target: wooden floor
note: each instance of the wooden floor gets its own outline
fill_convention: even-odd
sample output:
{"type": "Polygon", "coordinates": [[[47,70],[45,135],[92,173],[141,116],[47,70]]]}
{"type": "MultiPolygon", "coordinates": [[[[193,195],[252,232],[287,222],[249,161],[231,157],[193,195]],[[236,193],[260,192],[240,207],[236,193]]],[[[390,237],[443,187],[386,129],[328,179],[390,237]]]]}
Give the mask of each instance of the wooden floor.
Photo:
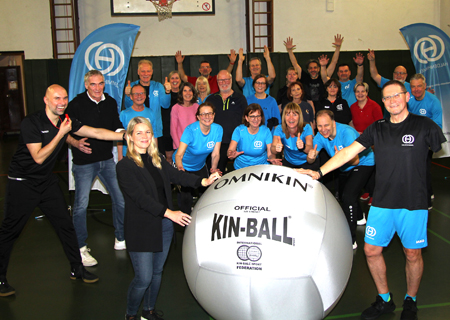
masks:
{"type": "MultiPolygon", "coordinates": [[[[8,281],[16,290],[16,295],[0,298],[0,320],[57,319],[77,320],[104,319],[124,319],[127,288],[133,276],[133,271],[127,252],[113,250],[114,236],[111,215],[111,203],[109,197],[95,191],[91,195],[90,207],[94,209],[106,209],[90,213],[88,220],[88,246],[92,249],[91,253],[99,262],[99,266],[88,268],[100,277],[100,282],[93,284],[86,284],[70,280],[69,275],[70,268],[59,241],[46,218],[34,219],[42,214],[37,208],[14,247],[8,271],[8,281]]],[[[439,320],[450,319],[450,158],[433,160],[432,170],[435,199],[429,215],[428,234],[429,246],[423,251],[425,270],[418,296],[419,320],[439,320]]],[[[164,271],[161,291],[155,308],[164,310],[165,320],[210,320],[209,316],[196,301],[191,294],[184,277],[181,258],[181,251],[183,234],[181,228],[177,228],[176,237],[177,241],[172,246],[164,271]]],[[[354,251],[354,259],[352,273],[346,290],[338,304],[326,319],[359,319],[361,311],[369,306],[375,300],[376,290],[367,268],[363,251],[364,227],[358,227],[358,249],[354,251]]],[[[380,320],[400,319],[402,301],[406,291],[404,265],[405,259],[401,249],[400,242],[396,236],[385,252],[385,258],[388,270],[389,285],[397,306],[395,313],[382,316],[380,320]]],[[[0,144],[0,221],[3,217],[4,195],[9,163],[17,144],[17,136],[7,136],[0,144]]],[[[67,201],[71,201],[67,185],[67,164],[63,155],[55,170],[60,179],[67,201]]],[[[364,202],[363,208],[367,213],[367,206],[364,202]]]]}

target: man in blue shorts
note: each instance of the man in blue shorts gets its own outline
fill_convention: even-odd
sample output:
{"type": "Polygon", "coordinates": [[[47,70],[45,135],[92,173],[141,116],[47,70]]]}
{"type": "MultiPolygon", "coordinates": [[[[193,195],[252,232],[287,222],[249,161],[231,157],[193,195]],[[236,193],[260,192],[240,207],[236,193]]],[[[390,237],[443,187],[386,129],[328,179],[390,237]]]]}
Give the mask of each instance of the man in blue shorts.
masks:
{"type": "Polygon", "coordinates": [[[382,91],[383,101],[391,118],[378,120],[371,125],[349,146],[343,149],[320,168],[319,171],[300,170],[316,179],[346,163],[365,149],[375,146],[375,160],[377,164],[376,183],[372,205],[366,227],[365,244],[365,252],[368,265],[378,291],[376,301],[360,315],[364,319],[375,319],[385,313],[394,312],[395,306],[387,283],[386,266],[382,252],[389,243],[396,231],[401,240],[406,258],[406,275],[407,289],[403,305],[402,320],[417,319],[416,297],[423,271],[423,262],[421,249],[427,246],[427,236],[426,231],[428,215],[427,207],[426,166],[428,151],[438,152],[446,140],[439,126],[428,118],[415,115],[409,112],[407,106],[410,96],[402,82],[393,80],[386,83],[382,91]]]}

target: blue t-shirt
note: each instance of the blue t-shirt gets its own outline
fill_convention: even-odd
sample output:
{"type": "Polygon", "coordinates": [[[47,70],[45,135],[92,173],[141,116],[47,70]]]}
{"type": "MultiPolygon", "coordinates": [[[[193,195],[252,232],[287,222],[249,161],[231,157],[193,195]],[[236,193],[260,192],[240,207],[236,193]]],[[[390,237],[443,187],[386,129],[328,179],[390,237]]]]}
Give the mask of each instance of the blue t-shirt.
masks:
{"type": "Polygon", "coordinates": [[[272,97],[268,95],[265,99],[258,99],[255,95],[251,95],[246,97],[248,105],[252,104],[250,103],[255,103],[260,105],[264,113],[265,120],[265,124],[267,127],[268,120],[272,118],[274,118],[278,119],[278,124],[281,124],[281,118],[280,113],[276,100],[272,97]]]}
{"type": "MultiPolygon", "coordinates": [[[[350,145],[359,137],[359,133],[353,128],[347,125],[339,123],[336,123],[336,137],[332,140],[325,138],[319,133],[316,134],[313,141],[313,146],[317,145],[317,151],[324,149],[331,157],[335,155],[335,145],[339,151],[350,145]]],[[[359,164],[356,166],[374,166],[375,164],[374,156],[372,148],[367,148],[359,154],[359,164]]],[[[346,164],[339,168],[344,172],[349,171],[355,167],[348,164],[346,164]]]]}
{"type": "MultiPolygon", "coordinates": [[[[150,122],[151,124],[151,111],[149,108],[145,107],[144,106],[144,110],[139,112],[134,110],[132,109],[134,108],[129,108],[122,111],[121,111],[120,115],[120,119],[123,125],[124,129],[127,129],[128,124],[131,119],[135,117],[142,117],[147,118],[150,122]]],[[[124,142],[123,149],[123,156],[126,156],[127,148],[127,146],[124,142]]],[[[157,137],[155,136],[155,138],[159,138],[157,137]]]]}
{"type": "MultiPolygon", "coordinates": [[[[183,133],[180,141],[188,145],[183,157],[182,162],[184,168],[188,171],[198,171],[205,165],[207,156],[212,153],[216,144],[217,143],[222,141],[223,130],[221,126],[215,123],[211,123],[211,128],[209,133],[205,135],[201,132],[199,121],[197,121],[187,126],[183,133]]],[[[173,153],[173,160],[175,163],[175,157],[177,153],[178,149],[173,153]]]]}
{"type": "MultiPolygon", "coordinates": [[[[242,88],[243,92],[243,94],[245,97],[250,96],[255,94],[255,90],[253,86],[253,81],[252,77],[243,77],[243,78],[245,81],[244,87],[242,88]]],[[[272,85],[272,84],[266,88],[265,92],[268,96],[270,93],[270,89],[272,85]]]]}
{"type": "MultiPolygon", "coordinates": [[[[307,160],[307,154],[297,148],[297,137],[290,137],[286,139],[286,136],[282,129],[281,125],[275,127],[274,136],[279,136],[284,147],[284,156],[286,160],[290,163],[294,165],[300,165],[304,164],[307,160]]],[[[308,124],[306,124],[303,129],[303,133],[299,136],[306,145],[306,136],[313,136],[313,132],[311,126],[308,124]]]]}
{"type": "Polygon", "coordinates": [[[206,96],[205,99],[202,100],[200,97],[201,96],[198,96],[197,101],[198,105],[200,105],[206,101],[206,99],[212,94],[210,94],[206,96]]]}
{"type": "MultiPolygon", "coordinates": [[[[389,81],[391,80],[389,79],[387,79],[383,77],[381,77],[381,79],[379,87],[381,88],[389,81]]],[[[410,83],[409,83],[405,81],[404,83],[403,83],[405,87],[410,94],[411,96],[412,94],[410,83]]]]}
{"type": "Polygon", "coordinates": [[[346,100],[349,106],[350,106],[357,101],[355,95],[354,91],[354,87],[356,84],[356,77],[355,79],[344,82],[341,82],[340,80],[341,86],[341,88],[342,98],[346,100]]]}
{"type": "Polygon", "coordinates": [[[410,99],[408,103],[408,108],[411,113],[422,116],[425,116],[431,119],[442,129],[442,109],[440,101],[435,95],[427,91],[426,91],[423,99],[419,101],[415,97],[411,95],[410,99]]]}
{"type": "Polygon", "coordinates": [[[232,140],[237,142],[237,147],[236,151],[240,152],[243,151],[245,152],[237,157],[234,162],[234,168],[238,169],[255,165],[268,164],[267,159],[267,145],[272,143],[272,136],[270,130],[265,125],[261,125],[257,133],[253,135],[249,133],[248,128],[243,123],[234,130],[232,136],[232,140]]]}

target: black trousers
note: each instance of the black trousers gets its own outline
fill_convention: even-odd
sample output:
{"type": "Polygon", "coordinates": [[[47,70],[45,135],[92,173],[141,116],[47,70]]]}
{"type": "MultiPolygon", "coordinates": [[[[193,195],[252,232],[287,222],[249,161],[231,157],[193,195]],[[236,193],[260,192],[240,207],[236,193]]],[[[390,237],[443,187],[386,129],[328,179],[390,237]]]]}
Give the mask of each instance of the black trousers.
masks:
{"type": "Polygon", "coordinates": [[[362,219],[363,215],[359,200],[359,196],[362,189],[369,179],[374,169],[374,166],[357,166],[348,172],[342,172],[339,177],[339,192],[341,196],[341,205],[347,219],[352,237],[353,243],[356,239],[356,234],[357,220],[362,219]]]}
{"type": "Polygon", "coordinates": [[[67,206],[61,189],[58,184],[58,180],[54,175],[50,179],[38,184],[33,181],[28,180],[22,181],[12,180],[8,180],[5,196],[5,202],[4,219],[0,228],[0,279],[5,278],[13,245],[25,226],[31,214],[36,207],[40,208],[54,228],[63,246],[64,251],[69,261],[72,268],[76,268],[82,264],[75,231],[72,220],[68,212],[67,206]]]}

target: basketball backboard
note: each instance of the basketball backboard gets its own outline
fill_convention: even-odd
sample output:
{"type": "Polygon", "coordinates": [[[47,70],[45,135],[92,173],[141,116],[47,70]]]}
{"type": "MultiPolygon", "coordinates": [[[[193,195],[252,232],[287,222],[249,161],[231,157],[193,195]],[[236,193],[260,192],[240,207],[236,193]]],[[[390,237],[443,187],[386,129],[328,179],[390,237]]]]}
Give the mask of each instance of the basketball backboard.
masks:
{"type": "MultiPolygon", "coordinates": [[[[148,0],[111,0],[111,15],[156,15],[157,13],[154,5],[148,0]]],[[[190,15],[211,14],[215,14],[215,0],[176,0],[172,6],[172,15],[190,15]]]]}

